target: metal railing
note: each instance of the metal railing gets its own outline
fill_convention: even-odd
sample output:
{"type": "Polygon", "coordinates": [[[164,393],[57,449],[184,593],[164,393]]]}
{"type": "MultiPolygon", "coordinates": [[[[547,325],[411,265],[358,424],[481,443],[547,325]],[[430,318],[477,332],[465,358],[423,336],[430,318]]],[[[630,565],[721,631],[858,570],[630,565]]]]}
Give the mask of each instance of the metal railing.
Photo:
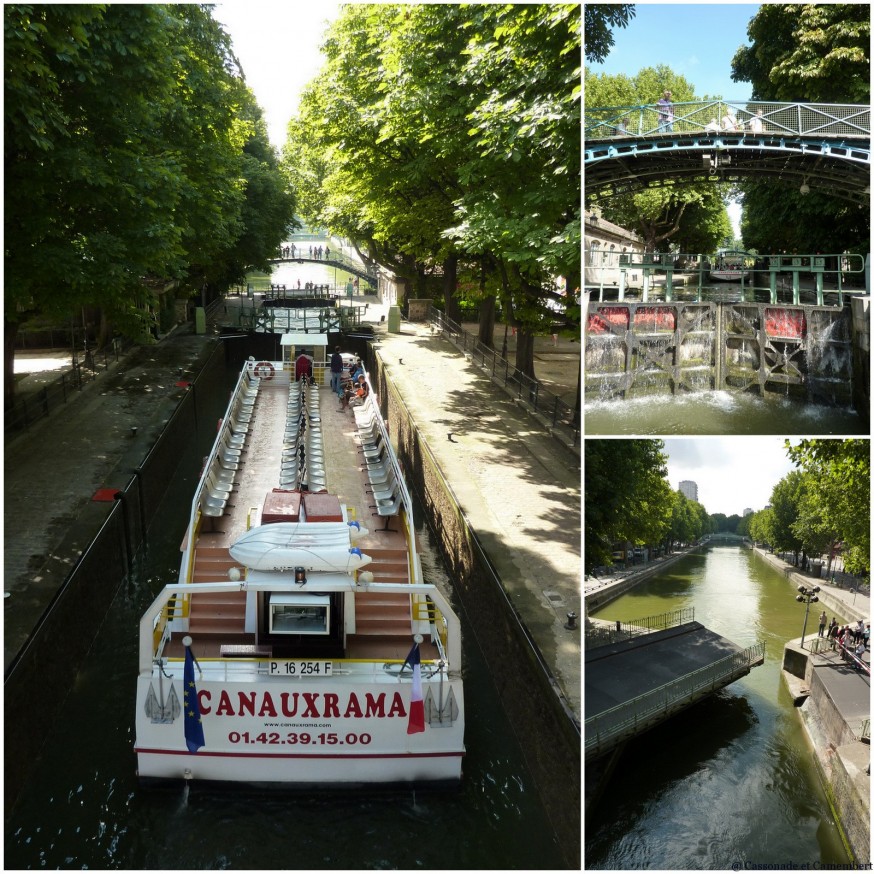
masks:
{"type": "Polygon", "coordinates": [[[111,346],[73,358],[70,369],[66,370],[55,379],[35,391],[22,391],[13,397],[12,404],[5,409],[4,424],[4,434],[7,438],[18,432],[27,430],[33,423],[46,416],[60,406],[64,405],[90,382],[97,378],[108,369],[111,363],[118,361],[123,353],[133,344],[129,341],[116,341],[111,346]]]}
{"type": "Polygon", "coordinates": [[[671,628],[694,621],[694,607],[687,607],[648,617],[626,621],[616,620],[614,625],[609,627],[605,624],[587,625],[585,636],[585,648],[590,649],[629,640],[635,637],[671,628]]]}
{"type": "Polygon", "coordinates": [[[585,721],[584,730],[586,756],[598,755],[609,751],[623,739],[630,737],[663,720],[672,712],[724,686],[748,672],[756,664],[764,660],[765,642],[760,642],[739,652],[719,660],[590,718],[585,721]]]}
{"type": "Polygon", "coordinates": [[[585,108],[585,139],[598,139],[666,133],[742,133],[785,136],[839,136],[870,137],[870,105],[822,104],[711,100],[673,103],[670,116],[663,107],[653,104],[592,108],[585,108]]]}
{"type": "Polygon", "coordinates": [[[546,418],[554,430],[569,439],[574,448],[580,446],[580,413],[543,386],[539,381],[524,374],[498,353],[484,345],[441,311],[432,306],[428,310],[428,320],[440,330],[444,338],[449,340],[485,370],[493,381],[507,390],[518,399],[524,402],[532,412],[546,418]]]}

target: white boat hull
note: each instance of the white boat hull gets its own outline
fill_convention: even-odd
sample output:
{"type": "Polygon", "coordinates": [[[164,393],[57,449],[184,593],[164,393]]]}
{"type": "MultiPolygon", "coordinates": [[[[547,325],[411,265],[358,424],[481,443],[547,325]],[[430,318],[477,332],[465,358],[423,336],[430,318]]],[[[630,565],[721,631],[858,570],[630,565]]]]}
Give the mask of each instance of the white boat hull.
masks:
{"type": "MultiPolygon", "coordinates": [[[[455,718],[427,723],[424,732],[407,734],[410,683],[389,679],[382,682],[323,682],[265,676],[260,680],[238,682],[197,682],[205,745],[193,754],[186,747],[183,715],[166,722],[153,721],[148,714],[149,692],[158,690],[157,679],[142,678],[138,681],[136,750],[139,778],[158,780],[186,779],[309,786],[451,782],[461,780],[464,726],[462,687],[459,681],[444,681],[442,693],[444,703],[452,696],[455,718]]],[[[424,694],[435,702],[440,694],[439,682],[424,682],[424,694]]],[[[182,700],[181,672],[177,672],[172,691],[182,700]]],[[[169,697],[171,685],[165,679],[162,692],[169,697]]]]}

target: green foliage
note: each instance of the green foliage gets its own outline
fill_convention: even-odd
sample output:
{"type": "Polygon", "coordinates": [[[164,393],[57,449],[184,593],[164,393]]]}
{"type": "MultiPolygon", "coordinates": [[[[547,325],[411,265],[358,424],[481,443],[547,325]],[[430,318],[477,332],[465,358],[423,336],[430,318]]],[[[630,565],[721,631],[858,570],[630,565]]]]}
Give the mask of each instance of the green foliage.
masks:
{"type": "Polygon", "coordinates": [[[865,206],[838,199],[815,189],[805,196],[795,189],[785,185],[776,190],[773,183],[745,182],[741,226],[744,243],[747,248],[755,248],[762,252],[837,253],[848,251],[867,251],[867,242],[870,237],[870,210],[865,206]]]}
{"type": "MultiPolygon", "coordinates": [[[[844,542],[845,566],[852,572],[868,571],[870,567],[870,445],[868,440],[832,440],[812,439],[800,441],[796,446],[787,445],[787,452],[794,463],[801,468],[806,479],[808,495],[798,514],[798,530],[818,539],[814,545],[824,552],[824,544],[840,540],[844,542]]],[[[792,472],[801,475],[800,471],[792,472]]]]}
{"type": "Polygon", "coordinates": [[[670,528],[673,505],[672,493],[666,479],[666,457],[663,452],[664,444],[661,440],[596,440],[585,440],[585,459],[584,540],[586,569],[611,563],[612,543],[628,541],[640,544],[660,542],[670,528]]]}
{"type": "MultiPolygon", "coordinates": [[[[672,249],[684,252],[712,252],[733,235],[726,207],[727,186],[707,183],[703,185],[680,185],[609,198],[600,205],[606,219],[637,233],[642,237],[647,251],[672,249]]],[[[654,105],[664,90],[671,90],[674,103],[703,99],[695,95],[694,86],[683,76],[675,73],[666,65],[642,68],[635,76],[595,74],[586,69],[586,105],[591,107],[654,105]]]]}
{"type": "Polygon", "coordinates": [[[524,330],[542,328],[552,318],[547,303],[556,298],[554,278],[571,276],[572,288],[579,285],[581,236],[580,212],[579,5],[459,5],[445,4],[393,5],[351,4],[333,25],[325,45],[326,65],[304,94],[299,118],[291,121],[283,162],[299,190],[302,217],[352,239],[372,259],[412,280],[451,262],[485,264],[502,278],[501,290],[524,330]]]}
{"type": "Polygon", "coordinates": [[[752,45],[739,48],[732,62],[733,81],[747,81],[753,84],[753,100],[803,101],[832,103],[868,103],[870,99],[869,47],[870,43],[870,6],[866,4],[763,4],[750,22],[748,32],[752,45]]]}
{"type": "Polygon", "coordinates": [[[600,63],[605,60],[614,43],[613,35],[611,29],[619,27],[624,29],[635,14],[634,5],[624,4],[600,4],[588,3],[585,7],[585,52],[587,61],[600,63]]]}
{"type": "Polygon", "coordinates": [[[266,143],[251,93],[245,86],[230,49],[230,41],[204,5],[8,5],[4,7],[6,98],[5,154],[6,174],[6,334],[31,312],[62,318],[84,305],[100,307],[116,327],[135,335],[144,328],[149,288],[175,278],[199,290],[202,283],[240,274],[248,264],[262,264],[289,220],[292,205],[275,160],[264,157],[266,143]]]}
{"type": "MultiPolygon", "coordinates": [[[[732,62],[732,79],[753,83],[753,100],[866,104],[870,102],[870,4],[837,4],[762,4],[747,28],[752,45],[739,48],[732,62]]],[[[802,197],[796,188],[763,183],[745,182],[741,187],[744,193],[743,236],[745,243],[764,252],[830,252],[854,251],[870,239],[870,209],[816,191],[802,197]]]]}

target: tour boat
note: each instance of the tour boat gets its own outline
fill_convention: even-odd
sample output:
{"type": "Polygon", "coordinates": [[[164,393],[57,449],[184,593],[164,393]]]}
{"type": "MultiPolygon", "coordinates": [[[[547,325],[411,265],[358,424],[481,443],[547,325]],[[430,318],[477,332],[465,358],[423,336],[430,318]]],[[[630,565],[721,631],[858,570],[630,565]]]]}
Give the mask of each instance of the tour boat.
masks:
{"type": "Polygon", "coordinates": [[[423,578],[408,489],[367,375],[368,396],[345,411],[326,382],[325,335],[282,335],[285,361],[247,361],[234,389],[193,498],[177,582],[165,586],[140,621],[135,748],[139,778],[144,781],[192,780],[331,788],[383,785],[454,785],[460,781],[464,754],[464,709],[459,621],[443,593],[423,578]],[[295,381],[294,342],[315,349],[311,380],[295,381]]]}

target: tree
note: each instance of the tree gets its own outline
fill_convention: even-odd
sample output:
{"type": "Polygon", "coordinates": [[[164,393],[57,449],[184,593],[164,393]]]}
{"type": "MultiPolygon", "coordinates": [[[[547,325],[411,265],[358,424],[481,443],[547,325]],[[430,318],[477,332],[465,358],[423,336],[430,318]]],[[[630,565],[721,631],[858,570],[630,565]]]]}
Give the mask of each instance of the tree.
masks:
{"type": "Polygon", "coordinates": [[[610,29],[619,27],[624,28],[635,15],[634,5],[624,4],[598,4],[590,3],[585,5],[585,45],[586,61],[600,63],[605,60],[614,43],[613,35],[610,29]]]}
{"type": "Polygon", "coordinates": [[[799,471],[792,471],[780,480],[773,488],[770,501],[773,515],[773,525],[770,542],[775,549],[794,553],[794,564],[799,564],[799,557],[804,545],[802,540],[793,528],[798,516],[803,495],[804,477],[799,471]]]}
{"type": "Polygon", "coordinates": [[[265,263],[266,246],[274,247],[288,225],[293,204],[275,161],[268,158],[259,113],[232,54],[229,39],[205,7],[193,5],[116,5],[10,5],[4,7],[5,72],[6,266],[5,324],[7,404],[11,399],[14,340],[19,325],[34,313],[64,320],[84,306],[99,308],[115,327],[141,340],[149,335],[151,287],[175,280],[190,290],[240,276],[245,266],[265,263]]]}
{"type": "Polygon", "coordinates": [[[666,479],[666,457],[663,452],[664,444],[661,440],[595,440],[585,441],[585,475],[584,530],[585,565],[587,571],[600,565],[612,563],[611,555],[613,543],[629,541],[640,544],[660,542],[669,529],[672,509],[672,494],[666,479]]]}
{"type": "Polygon", "coordinates": [[[754,100],[805,101],[829,103],[869,103],[870,99],[869,47],[870,41],[870,8],[862,4],[837,4],[763,4],[750,22],[747,31],[752,45],[739,47],[732,61],[732,80],[752,82],[754,100]]]}
{"type": "MultiPolygon", "coordinates": [[[[855,573],[868,571],[870,567],[870,448],[868,440],[813,440],[800,440],[796,447],[787,443],[787,452],[794,463],[802,469],[807,479],[809,494],[807,508],[815,523],[815,530],[819,530],[827,538],[844,540],[845,567],[855,573]]],[[[792,472],[801,475],[801,470],[792,472]]]]}
{"type": "MultiPolygon", "coordinates": [[[[749,23],[748,32],[752,45],[739,47],[732,62],[732,79],[752,83],[754,100],[774,101],[869,104],[870,100],[870,8],[862,4],[763,4],[749,23]]],[[[743,194],[743,236],[745,244],[766,252],[828,252],[857,251],[858,243],[870,239],[870,209],[864,205],[857,205],[817,191],[804,196],[793,187],[783,186],[775,192],[775,183],[745,181],[741,186],[743,194]]]]}

